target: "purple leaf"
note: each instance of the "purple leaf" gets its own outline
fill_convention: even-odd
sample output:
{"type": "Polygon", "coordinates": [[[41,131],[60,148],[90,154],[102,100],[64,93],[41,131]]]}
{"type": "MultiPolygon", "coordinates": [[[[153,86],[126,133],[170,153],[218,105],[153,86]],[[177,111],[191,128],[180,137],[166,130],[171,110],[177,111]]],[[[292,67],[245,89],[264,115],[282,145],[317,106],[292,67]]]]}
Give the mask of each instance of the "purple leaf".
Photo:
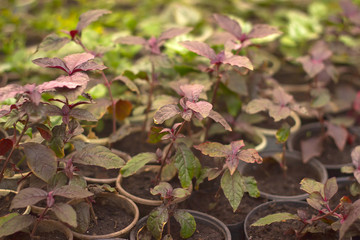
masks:
{"type": "Polygon", "coordinates": [[[262,163],[262,158],[255,149],[243,149],[245,150],[241,150],[237,155],[237,158],[242,161],[249,163],[254,163],[254,162],[258,163],[262,163]]]}
{"type": "Polygon", "coordinates": [[[105,14],[109,14],[112,12],[108,10],[96,9],[98,10],[91,10],[84,13],[80,15],[79,21],[77,25],[76,30],[81,33],[82,30],[91,23],[95,21],[103,15],[105,14]]]}
{"type": "Polygon", "coordinates": [[[278,86],[280,87],[276,87],[273,91],[273,96],[274,102],[280,105],[286,105],[291,102],[293,101],[293,96],[285,92],[285,91],[282,87],[278,86]]]}
{"type": "Polygon", "coordinates": [[[68,224],[73,227],[77,227],[76,214],[76,213],[72,206],[66,203],[55,203],[51,208],[51,209],[55,214],[58,219],[63,222],[68,224]]]}
{"type": "Polygon", "coordinates": [[[48,51],[51,50],[57,50],[61,48],[70,41],[70,39],[66,37],[59,37],[57,34],[53,33],[44,38],[38,47],[37,51],[40,50],[48,51]]]}
{"type": "Polygon", "coordinates": [[[162,42],[168,39],[170,39],[180,35],[185,34],[191,31],[193,29],[191,28],[185,27],[187,28],[171,28],[167,30],[162,33],[161,34],[158,39],[159,44],[160,46],[162,42]]]}
{"type": "Polygon", "coordinates": [[[244,67],[250,70],[253,70],[253,66],[251,62],[247,57],[235,55],[231,55],[233,56],[227,57],[222,61],[225,64],[229,64],[233,66],[242,67],[244,67]]]}
{"type": "Polygon", "coordinates": [[[22,93],[23,93],[24,89],[23,86],[21,86],[17,84],[9,84],[4,87],[0,88],[0,101],[3,101],[9,98],[12,98],[16,96],[17,94],[22,93]]]}
{"type": "Polygon", "coordinates": [[[94,59],[94,57],[92,54],[88,53],[78,53],[76,54],[72,54],[65,57],[63,59],[66,65],[69,70],[69,74],[70,76],[73,72],[75,68],[88,61],[94,59]]]}
{"type": "Polygon", "coordinates": [[[97,121],[97,119],[88,111],[84,109],[79,109],[75,108],[70,110],[69,115],[70,116],[79,120],[93,121],[97,121]]]}
{"type": "Polygon", "coordinates": [[[311,56],[303,56],[305,57],[300,57],[296,60],[301,63],[306,73],[312,78],[314,77],[322,71],[325,67],[325,65],[321,62],[317,61],[313,61],[310,57],[311,56]]]}
{"type": "Polygon", "coordinates": [[[165,198],[173,195],[172,194],[173,189],[171,185],[169,183],[165,182],[161,182],[152,189],[150,191],[152,195],[156,195],[160,194],[162,198],[165,198]]]}
{"type": "Polygon", "coordinates": [[[78,87],[82,86],[86,87],[87,83],[89,80],[89,78],[87,74],[81,72],[77,72],[72,75],[68,76],[61,76],[59,77],[55,80],[48,82],[46,82],[38,86],[40,92],[47,91],[55,91],[62,88],[69,89],[74,89],[78,87]]]}
{"type": "Polygon", "coordinates": [[[142,38],[143,37],[132,36],[128,36],[126,37],[121,37],[116,40],[115,39],[115,43],[125,44],[130,45],[145,45],[147,43],[146,39],[142,38]]]}
{"type": "Polygon", "coordinates": [[[255,24],[252,29],[248,35],[248,38],[263,38],[274,34],[278,34],[283,33],[276,28],[272,26],[265,24],[255,24]]]}
{"type": "Polygon", "coordinates": [[[24,208],[30,205],[33,205],[42,200],[46,199],[47,197],[47,192],[41,189],[37,188],[26,188],[22,190],[21,190],[14,198],[12,201],[10,208],[10,209],[19,208],[24,208]]]}
{"type": "Polygon", "coordinates": [[[203,118],[205,118],[209,115],[212,108],[212,104],[209,103],[204,101],[200,101],[195,103],[193,102],[187,101],[186,103],[187,107],[194,111],[195,112],[199,113],[203,118]]]}
{"type": "Polygon", "coordinates": [[[340,0],[340,5],[343,10],[344,14],[351,22],[355,24],[360,25],[360,12],[359,7],[352,2],[353,1],[347,0],[342,0],[341,2],[340,0]]]}
{"type": "Polygon", "coordinates": [[[349,215],[347,216],[345,220],[342,224],[340,228],[339,239],[343,239],[344,236],[347,231],[350,227],[360,216],[360,199],[356,201],[351,205],[351,210],[349,211],[349,215]]]}
{"type": "Polygon", "coordinates": [[[207,142],[197,145],[195,145],[194,148],[202,152],[202,154],[207,155],[211,157],[225,157],[229,154],[231,154],[231,147],[228,145],[224,145],[220,143],[214,142],[207,142]]]}
{"type": "Polygon", "coordinates": [[[266,99],[252,99],[254,100],[250,101],[246,107],[246,112],[250,114],[254,114],[262,111],[266,111],[272,103],[271,102],[270,100],[266,99]]]}
{"type": "Polygon", "coordinates": [[[187,85],[182,85],[179,87],[181,91],[180,90],[179,95],[183,96],[187,98],[187,100],[194,102],[198,101],[199,98],[201,93],[203,90],[204,86],[200,84],[185,84],[187,85]]]}
{"type": "Polygon", "coordinates": [[[237,154],[240,150],[240,149],[244,147],[245,145],[243,140],[237,140],[239,141],[234,141],[230,143],[231,149],[233,154],[237,154]]]}
{"type": "Polygon", "coordinates": [[[272,104],[273,103],[269,104],[269,116],[273,118],[275,122],[279,121],[283,119],[285,119],[290,116],[291,111],[289,107],[288,106],[272,104]]]}
{"type": "Polygon", "coordinates": [[[220,123],[226,130],[231,131],[232,131],[231,127],[230,126],[227,122],[218,112],[211,110],[208,117],[212,119],[216,122],[220,123]]]}
{"type": "Polygon", "coordinates": [[[76,185],[66,185],[64,186],[63,186],[54,190],[53,193],[54,196],[61,196],[67,198],[84,198],[89,197],[93,195],[94,194],[81,187],[76,185]]]}
{"type": "Polygon", "coordinates": [[[101,64],[99,64],[94,61],[87,61],[77,66],[73,69],[72,73],[79,71],[83,71],[96,70],[103,70],[107,68],[107,67],[101,64]]]}
{"type": "Polygon", "coordinates": [[[353,165],[357,168],[355,169],[360,169],[360,146],[357,146],[352,150],[351,155],[353,165]]]}
{"type": "Polygon", "coordinates": [[[178,43],[181,45],[190,51],[191,51],[201,56],[203,56],[207,58],[212,61],[215,60],[217,55],[216,55],[215,51],[206,44],[201,42],[191,41],[185,41],[178,43]]]}
{"type": "Polygon", "coordinates": [[[346,129],[346,128],[332,124],[333,123],[326,122],[327,130],[327,135],[329,135],[334,141],[336,145],[340,151],[343,151],[346,144],[346,141],[348,137],[348,132],[346,129]]]}
{"type": "Polygon", "coordinates": [[[331,199],[337,192],[338,191],[338,187],[337,182],[335,177],[331,177],[333,178],[328,179],[325,184],[324,187],[324,191],[325,201],[327,201],[331,199]]]}
{"type": "Polygon", "coordinates": [[[7,115],[11,112],[11,106],[9,105],[4,105],[0,107],[0,118],[7,115]]]}
{"type": "Polygon", "coordinates": [[[241,27],[237,21],[233,20],[226,16],[218,14],[214,14],[213,16],[216,21],[219,25],[219,26],[225,30],[230,33],[234,36],[239,40],[242,38],[242,31],[241,27]]]}
{"type": "Polygon", "coordinates": [[[69,74],[71,72],[64,61],[58,58],[39,58],[32,61],[33,63],[38,65],[42,67],[49,68],[57,68],[61,69],[69,74]]]}
{"type": "Polygon", "coordinates": [[[54,105],[44,105],[45,113],[48,116],[62,116],[62,110],[58,107],[54,105]]]}
{"type": "Polygon", "coordinates": [[[310,53],[313,60],[322,62],[323,61],[331,57],[332,53],[328,48],[325,42],[323,41],[317,41],[312,47],[310,50],[310,53]]]}
{"type": "Polygon", "coordinates": [[[323,149],[323,141],[322,136],[317,136],[319,137],[313,137],[306,140],[301,141],[301,145],[302,159],[304,163],[307,163],[311,158],[322,155],[323,149]]]}
{"type": "Polygon", "coordinates": [[[180,109],[175,105],[173,104],[163,105],[159,110],[158,109],[154,116],[154,122],[157,124],[162,124],[164,121],[169,119],[181,113],[180,109]]]}
{"type": "Polygon", "coordinates": [[[13,146],[13,141],[9,139],[3,138],[5,139],[0,139],[0,156],[4,156],[7,152],[11,150],[13,146]]]}

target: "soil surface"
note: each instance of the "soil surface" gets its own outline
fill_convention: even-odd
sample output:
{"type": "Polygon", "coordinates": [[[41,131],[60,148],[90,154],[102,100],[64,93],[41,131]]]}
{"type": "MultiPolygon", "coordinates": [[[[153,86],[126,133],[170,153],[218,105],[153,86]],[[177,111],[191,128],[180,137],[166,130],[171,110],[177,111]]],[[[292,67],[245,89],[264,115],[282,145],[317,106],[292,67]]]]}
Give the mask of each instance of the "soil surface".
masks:
{"type": "MultiPolygon", "coordinates": [[[[49,232],[37,232],[34,239],[39,240],[66,240],[68,239],[65,234],[61,232],[56,230],[57,231],[49,232]]],[[[19,232],[9,236],[5,237],[5,239],[3,240],[31,240],[30,235],[26,233],[20,232],[19,232]]]]}
{"type": "Polygon", "coordinates": [[[304,164],[300,161],[291,161],[290,157],[287,158],[287,166],[288,168],[285,174],[277,161],[270,157],[265,157],[262,164],[247,164],[244,168],[243,174],[246,176],[254,176],[258,184],[259,190],[266,193],[284,196],[292,196],[297,195],[304,194],[304,191],[300,190],[300,181],[305,177],[314,179],[320,182],[320,177],[318,173],[309,164],[304,164]]]}
{"type": "MultiPolygon", "coordinates": [[[[293,220],[289,220],[285,222],[281,222],[273,223],[269,225],[258,227],[252,227],[246,226],[248,231],[249,239],[254,240],[274,239],[283,240],[295,240],[296,238],[293,230],[300,230],[303,225],[300,221],[293,220]]],[[[300,209],[312,214],[316,214],[316,211],[309,207],[304,206],[304,207],[285,205],[280,205],[273,203],[275,204],[270,204],[269,208],[263,209],[257,212],[249,218],[249,223],[250,225],[259,219],[268,215],[271,214],[283,212],[288,212],[296,215],[297,210],[300,209]]],[[[307,234],[300,239],[304,240],[333,240],[338,239],[338,234],[330,229],[332,228],[319,220],[313,224],[319,225],[327,229],[326,233],[313,234],[307,234]]]]}
{"type": "Polygon", "coordinates": [[[278,130],[286,121],[291,127],[295,125],[295,122],[293,118],[289,117],[285,119],[275,122],[272,118],[267,115],[267,113],[262,113],[260,114],[265,114],[266,117],[264,121],[254,124],[254,126],[262,128],[278,130]]]}
{"type": "Polygon", "coordinates": [[[342,182],[338,182],[338,191],[333,197],[330,201],[330,205],[333,209],[334,208],[340,203],[340,199],[344,196],[347,196],[353,202],[354,202],[359,199],[359,196],[352,196],[350,192],[350,186],[352,185],[353,181],[344,181],[342,182]]]}
{"type": "Polygon", "coordinates": [[[228,200],[224,195],[222,190],[219,191],[220,195],[217,199],[215,196],[220,185],[220,178],[213,181],[209,181],[205,180],[205,182],[201,184],[198,191],[194,190],[191,196],[184,203],[180,203],[182,209],[183,208],[190,209],[206,213],[215,217],[219,219],[226,224],[234,224],[239,223],[244,221],[247,214],[255,207],[267,201],[266,199],[260,197],[258,198],[254,198],[250,197],[246,192],[242,199],[238,209],[234,213],[232,208],[228,200]]]}
{"type": "MultiPolygon", "coordinates": [[[[316,157],[320,162],[326,165],[333,165],[346,164],[351,163],[351,152],[353,148],[360,144],[360,138],[357,136],[355,136],[355,139],[351,144],[347,143],[343,151],[340,151],[337,147],[333,139],[329,137],[326,137],[324,142],[323,145],[323,152],[320,157],[316,157]]],[[[298,136],[297,139],[300,139],[305,140],[310,138],[314,136],[319,136],[320,134],[320,128],[318,131],[310,132],[310,131],[298,136]]],[[[299,151],[301,151],[300,143],[301,142],[297,141],[294,144],[294,150],[299,151]]]]}
{"type": "Polygon", "coordinates": [[[106,169],[102,167],[96,166],[92,166],[86,165],[76,164],[79,170],[79,174],[86,177],[102,179],[115,178],[117,177],[119,173],[119,169],[106,169]]]}
{"type": "Polygon", "coordinates": [[[97,225],[91,220],[90,225],[86,233],[88,235],[100,235],[107,234],[119,231],[126,227],[131,223],[133,219],[133,215],[129,209],[125,209],[124,207],[114,203],[105,198],[96,198],[93,204],[93,208],[95,213],[97,217],[97,225]]]}
{"type": "Polygon", "coordinates": [[[214,142],[218,142],[224,144],[229,144],[233,141],[243,140],[245,144],[245,145],[244,149],[249,148],[253,148],[260,143],[256,143],[253,138],[251,138],[248,134],[232,131],[234,132],[227,132],[224,134],[218,134],[211,136],[210,136],[208,140],[214,142]]]}

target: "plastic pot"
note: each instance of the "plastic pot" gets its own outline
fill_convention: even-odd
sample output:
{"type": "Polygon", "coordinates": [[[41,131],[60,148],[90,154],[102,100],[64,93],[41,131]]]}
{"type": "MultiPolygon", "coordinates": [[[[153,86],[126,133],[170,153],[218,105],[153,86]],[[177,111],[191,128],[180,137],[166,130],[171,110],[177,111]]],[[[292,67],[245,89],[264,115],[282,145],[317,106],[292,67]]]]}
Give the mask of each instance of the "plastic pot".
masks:
{"type": "MultiPolygon", "coordinates": [[[[261,191],[259,187],[260,195],[264,198],[272,200],[305,200],[308,195],[307,193],[291,196],[286,196],[268,193],[266,190],[262,190],[261,191]]],[[[317,181],[325,183],[328,178],[328,175],[326,170],[322,163],[317,160],[313,158],[306,164],[312,167],[316,171],[319,178],[317,181]]],[[[286,151],[285,153],[287,164],[293,161],[297,161],[298,163],[302,163],[301,154],[295,151],[286,151]]],[[[262,165],[247,164],[244,162],[240,162],[238,168],[241,174],[247,176],[247,172],[253,167],[261,167],[262,165]]],[[[266,151],[259,154],[264,158],[272,156],[280,153],[277,151],[266,151]]],[[[299,187],[300,189],[300,184],[299,187]]]]}
{"type": "MultiPolygon", "coordinates": [[[[211,228],[215,229],[223,234],[225,240],[231,240],[232,238],[229,230],[225,224],[218,219],[211,216],[207,214],[192,210],[187,210],[188,212],[194,216],[196,222],[200,222],[204,223],[210,227],[211,228]]],[[[146,216],[139,220],[139,221],[131,232],[130,235],[130,240],[137,240],[136,236],[137,236],[138,231],[145,226],[148,216],[146,216]]]]}
{"type": "MultiPolygon", "coordinates": [[[[301,127],[300,130],[290,136],[287,142],[287,146],[290,151],[300,151],[301,153],[301,149],[297,149],[297,147],[298,143],[302,140],[307,138],[305,137],[310,133],[308,132],[317,134],[320,133],[321,129],[321,124],[319,122],[307,124],[301,127]]],[[[352,164],[351,159],[349,159],[349,163],[343,164],[329,164],[323,163],[324,167],[327,169],[329,177],[336,176],[334,177],[345,176],[343,175],[345,174],[341,173],[341,168],[344,166],[351,166],[352,164]]],[[[355,135],[359,136],[359,134],[354,127],[349,129],[349,133],[350,132],[355,135]]]]}
{"type": "MultiPolygon", "coordinates": [[[[301,125],[301,121],[297,113],[293,112],[291,112],[290,117],[294,120],[295,124],[290,128],[290,132],[293,133],[297,132],[300,129],[301,125]]],[[[275,136],[278,129],[269,129],[260,127],[256,127],[254,126],[253,128],[258,131],[265,135],[266,136],[275,136]]]]}
{"type": "MultiPolygon", "coordinates": [[[[122,182],[123,178],[121,174],[119,174],[116,180],[116,187],[121,194],[129,198],[136,203],[148,206],[159,206],[163,203],[162,202],[161,200],[155,200],[147,199],[137,196],[134,195],[126,191],[122,186],[122,182]]],[[[140,174],[144,172],[152,172],[157,173],[160,169],[160,165],[147,165],[143,167],[135,174],[140,174]]],[[[190,195],[187,196],[182,198],[175,199],[174,203],[178,203],[183,201],[187,199],[190,195]]],[[[186,190],[192,191],[193,186],[192,185],[186,190]]]]}
{"type": "Polygon", "coordinates": [[[111,205],[112,207],[121,206],[128,211],[132,213],[133,217],[133,219],[131,223],[127,226],[119,231],[113,232],[107,234],[97,235],[89,235],[73,231],[73,235],[77,238],[82,239],[105,239],[119,237],[123,236],[129,233],[130,231],[135,225],[138,221],[139,217],[139,212],[138,208],[134,202],[128,198],[124,196],[117,194],[109,193],[105,192],[105,193],[96,194],[95,201],[101,199],[105,201],[106,205],[111,205]]]}

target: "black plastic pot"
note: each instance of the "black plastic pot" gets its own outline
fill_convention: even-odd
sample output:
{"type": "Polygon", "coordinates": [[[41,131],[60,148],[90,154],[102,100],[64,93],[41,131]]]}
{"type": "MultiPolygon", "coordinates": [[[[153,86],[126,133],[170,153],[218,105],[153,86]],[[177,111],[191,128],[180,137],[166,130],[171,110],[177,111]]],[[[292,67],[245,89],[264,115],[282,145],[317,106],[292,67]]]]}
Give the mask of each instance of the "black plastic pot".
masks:
{"type": "MultiPolygon", "coordinates": [[[[299,200],[305,200],[308,195],[307,193],[291,196],[287,196],[272,194],[260,189],[259,188],[261,197],[272,200],[290,200],[294,201],[299,200]]],[[[319,178],[320,179],[314,179],[320,182],[325,183],[328,178],[328,175],[326,170],[324,166],[319,161],[315,159],[311,159],[307,164],[317,171],[319,178]]],[[[302,162],[301,155],[299,152],[293,151],[286,151],[285,153],[287,164],[291,161],[295,161],[302,162]]],[[[241,174],[247,176],[247,171],[252,167],[256,167],[256,165],[251,164],[247,164],[244,162],[240,162],[238,168],[241,174]]],[[[261,152],[260,154],[263,158],[272,156],[275,154],[280,153],[277,151],[264,151],[266,152],[261,152]]]]}
{"type": "MultiPolygon", "coordinates": [[[[272,201],[264,203],[260,205],[255,208],[249,213],[245,219],[244,224],[244,229],[245,239],[251,239],[252,236],[250,236],[249,231],[250,225],[257,221],[259,219],[269,214],[260,214],[265,210],[275,205],[284,205],[294,207],[294,212],[292,213],[296,214],[297,209],[301,207],[307,207],[308,205],[306,202],[302,201],[291,201],[285,200],[283,201],[272,201]]],[[[277,238],[280,239],[280,238],[281,237],[277,238]]]]}
{"type": "MultiPolygon", "coordinates": [[[[214,228],[212,229],[217,229],[217,231],[223,233],[224,239],[227,240],[231,240],[232,238],[229,230],[223,222],[222,222],[218,219],[207,214],[192,210],[187,210],[188,212],[194,216],[196,222],[200,221],[209,225],[209,227],[214,228]]],[[[130,235],[130,240],[136,240],[136,237],[137,233],[146,223],[148,216],[146,216],[141,219],[138,222],[131,232],[130,235]]]]}
{"type": "MultiPolygon", "coordinates": [[[[320,133],[321,129],[321,124],[317,122],[315,123],[311,123],[304,125],[295,133],[291,135],[290,136],[287,142],[287,146],[290,151],[300,151],[301,153],[301,149],[298,149],[297,145],[301,140],[306,139],[309,133],[317,134],[320,133]]],[[[337,177],[346,176],[342,173],[341,172],[341,168],[344,166],[352,166],[351,159],[349,159],[349,163],[345,164],[329,164],[323,163],[324,166],[327,170],[329,177],[337,177]]],[[[360,136],[359,131],[359,130],[355,128],[351,128],[350,127],[349,132],[357,136],[360,136]]]]}

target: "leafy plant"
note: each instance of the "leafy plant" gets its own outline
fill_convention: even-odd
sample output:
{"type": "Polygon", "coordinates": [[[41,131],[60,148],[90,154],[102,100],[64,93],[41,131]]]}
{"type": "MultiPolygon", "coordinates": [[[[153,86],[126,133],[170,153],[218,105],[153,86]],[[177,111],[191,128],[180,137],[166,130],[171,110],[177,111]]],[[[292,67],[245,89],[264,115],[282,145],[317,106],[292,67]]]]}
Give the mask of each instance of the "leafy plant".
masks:
{"type": "Polygon", "coordinates": [[[355,180],[352,184],[350,188],[350,191],[353,196],[359,195],[360,193],[360,146],[356,146],[352,151],[351,154],[352,162],[353,166],[345,166],[341,168],[341,172],[346,173],[350,173],[354,175],[355,180]]]}
{"type": "Polygon", "coordinates": [[[181,227],[180,232],[180,236],[185,239],[191,237],[194,233],[196,229],[196,223],[194,217],[190,213],[185,210],[177,209],[177,205],[173,202],[178,198],[182,198],[190,194],[188,190],[181,188],[173,188],[169,183],[165,182],[161,182],[151,190],[151,194],[156,195],[160,194],[163,204],[156,208],[151,211],[147,219],[146,226],[147,231],[145,231],[143,227],[137,234],[137,239],[144,239],[149,233],[156,239],[173,239],[171,232],[171,219],[174,217],[181,227]],[[165,236],[163,236],[165,226],[167,226],[167,232],[165,236]]]}
{"type": "Polygon", "coordinates": [[[339,239],[343,239],[349,229],[360,216],[360,199],[352,203],[348,197],[344,196],[340,199],[339,203],[333,208],[330,205],[330,201],[338,191],[338,186],[335,178],[334,177],[327,180],[325,184],[323,184],[314,180],[306,178],[301,181],[301,189],[310,194],[306,200],[310,207],[316,210],[318,214],[311,214],[303,210],[297,210],[297,214],[292,214],[287,212],[283,212],[269,215],[259,219],[250,226],[264,226],[276,222],[282,222],[290,220],[296,220],[302,223],[302,228],[298,230],[292,229],[298,239],[302,237],[307,233],[319,233],[324,232],[325,228],[315,224],[319,221],[321,221],[331,226],[331,230],[339,231],[339,239]]]}
{"type": "MultiPolygon", "coordinates": [[[[255,149],[241,149],[246,146],[243,141],[244,140],[232,141],[229,145],[225,145],[215,142],[207,142],[194,146],[195,149],[200,150],[202,154],[217,158],[224,158],[224,164],[221,169],[215,168],[211,168],[204,170],[201,180],[205,179],[207,177],[209,181],[214,179],[221,175],[221,187],[224,193],[225,197],[229,200],[230,204],[235,212],[239,206],[242,198],[245,192],[248,192],[251,197],[259,197],[260,193],[257,187],[255,179],[251,176],[247,177],[242,176],[238,170],[238,166],[241,161],[248,163],[261,163],[262,159],[255,149]]],[[[196,183],[200,185],[200,182],[196,183]]]]}

